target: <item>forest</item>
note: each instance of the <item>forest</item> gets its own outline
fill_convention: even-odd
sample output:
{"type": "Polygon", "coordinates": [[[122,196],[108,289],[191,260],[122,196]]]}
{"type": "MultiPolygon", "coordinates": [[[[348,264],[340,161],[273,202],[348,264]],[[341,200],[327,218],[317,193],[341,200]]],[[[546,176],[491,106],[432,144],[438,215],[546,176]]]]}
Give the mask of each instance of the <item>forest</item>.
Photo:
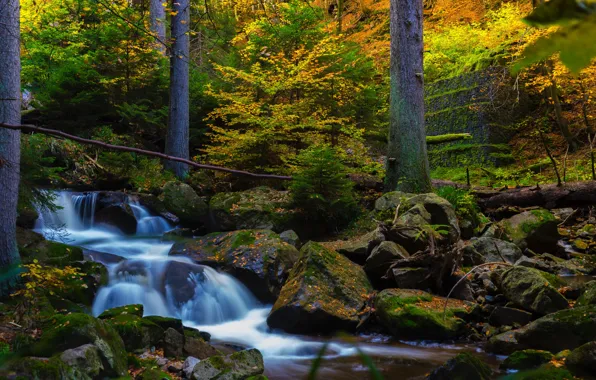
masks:
{"type": "Polygon", "coordinates": [[[540,380],[596,380],[596,0],[0,0],[0,379],[261,380],[317,379],[540,380]]]}

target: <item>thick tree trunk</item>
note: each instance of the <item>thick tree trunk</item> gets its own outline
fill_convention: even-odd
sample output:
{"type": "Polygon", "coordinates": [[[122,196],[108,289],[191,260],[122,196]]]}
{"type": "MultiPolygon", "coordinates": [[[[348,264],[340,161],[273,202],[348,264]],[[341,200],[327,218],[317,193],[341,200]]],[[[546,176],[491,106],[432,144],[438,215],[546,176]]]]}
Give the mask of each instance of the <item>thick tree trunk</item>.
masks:
{"type": "Polygon", "coordinates": [[[150,18],[151,30],[154,34],[156,38],[156,49],[165,55],[166,51],[166,47],[164,44],[166,40],[166,18],[165,9],[162,3],[163,0],[150,0],[150,18]]]}
{"type": "MultiPolygon", "coordinates": [[[[172,3],[173,15],[171,19],[171,30],[172,48],[170,64],[170,96],[169,125],[166,142],[165,154],[188,159],[189,157],[189,34],[189,0],[174,0],[172,3]]],[[[172,170],[180,180],[188,174],[188,165],[177,162],[167,161],[165,165],[167,169],[172,170]]]]}
{"type": "MultiPolygon", "coordinates": [[[[20,261],[16,240],[16,228],[17,208],[20,166],[20,132],[1,128],[0,133],[0,296],[6,295],[16,280],[20,261]]],[[[0,122],[20,124],[20,109],[21,99],[20,76],[20,40],[19,17],[19,0],[0,0],[0,122]]]]}
{"type": "Polygon", "coordinates": [[[390,103],[390,124],[386,179],[386,190],[391,191],[396,189],[401,191],[417,193],[431,191],[431,186],[426,143],[424,113],[423,48],[423,0],[391,0],[390,9],[391,52],[390,65],[391,84],[390,103]]]}

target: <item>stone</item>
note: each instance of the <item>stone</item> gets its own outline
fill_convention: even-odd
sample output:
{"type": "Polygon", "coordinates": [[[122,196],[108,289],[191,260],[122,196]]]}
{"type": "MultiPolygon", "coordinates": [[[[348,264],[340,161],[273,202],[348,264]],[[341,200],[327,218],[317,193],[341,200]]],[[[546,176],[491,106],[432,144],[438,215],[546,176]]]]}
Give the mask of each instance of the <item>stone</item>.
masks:
{"type": "Polygon", "coordinates": [[[300,249],[302,245],[301,241],[298,235],[295,231],[292,230],[288,230],[283,232],[279,235],[281,240],[293,246],[298,249],[300,249]]]}
{"type": "Polygon", "coordinates": [[[481,360],[470,353],[466,352],[457,355],[453,358],[447,361],[444,365],[433,370],[427,378],[429,380],[488,380],[492,378],[492,374],[493,372],[488,365],[481,360]]]}
{"type": "Polygon", "coordinates": [[[164,355],[168,357],[183,357],[184,339],[184,335],[177,331],[169,327],[165,332],[164,337],[164,355]]]}
{"type": "Polygon", "coordinates": [[[431,281],[428,277],[430,271],[426,268],[410,268],[406,267],[404,268],[396,268],[392,269],[392,273],[395,281],[396,287],[404,289],[417,289],[426,290],[431,287],[431,281]]]}
{"type": "Polygon", "coordinates": [[[32,230],[35,226],[36,221],[39,217],[39,213],[35,209],[33,206],[27,205],[27,206],[18,208],[18,214],[16,222],[17,226],[27,229],[32,230]]]}
{"type": "Polygon", "coordinates": [[[106,322],[114,328],[121,337],[125,345],[126,351],[132,351],[146,349],[160,344],[164,336],[164,329],[145,318],[132,314],[120,314],[107,319],[106,322]]]}
{"type": "MultiPolygon", "coordinates": [[[[9,363],[9,369],[16,374],[15,379],[30,379],[51,380],[55,379],[66,380],[92,380],[90,376],[80,371],[75,367],[67,366],[57,355],[50,358],[30,357],[20,358],[9,363]]],[[[5,378],[14,378],[11,376],[5,378]]]]}
{"type": "Polygon", "coordinates": [[[227,356],[213,356],[196,364],[193,370],[191,379],[196,380],[209,380],[213,379],[224,380],[237,380],[246,379],[252,376],[261,375],[264,371],[264,364],[262,354],[256,349],[250,349],[237,352],[227,356]]]}
{"type": "Polygon", "coordinates": [[[501,326],[523,326],[529,323],[532,319],[532,314],[528,312],[514,308],[498,306],[490,313],[489,322],[492,326],[500,327],[501,326]]]}
{"type": "Polygon", "coordinates": [[[325,242],[322,245],[339,253],[345,256],[356,264],[364,265],[372,250],[382,242],[385,241],[385,235],[378,229],[360,236],[345,241],[325,242]]]}
{"type": "Polygon", "coordinates": [[[194,234],[192,229],[188,228],[175,228],[164,233],[162,237],[162,240],[167,241],[183,241],[188,238],[192,238],[194,234]]]}
{"type": "Polygon", "coordinates": [[[592,341],[581,346],[573,350],[566,358],[566,366],[577,376],[593,377],[596,373],[596,341],[592,341]]]}
{"type": "Polygon", "coordinates": [[[475,308],[474,304],[452,299],[448,300],[444,319],[443,310],[445,299],[420,290],[406,289],[385,289],[376,296],[374,304],[380,324],[397,339],[432,340],[445,340],[460,337],[469,332],[464,321],[461,317],[468,315],[475,308]]]}
{"type": "Polygon", "coordinates": [[[518,214],[508,219],[503,220],[499,223],[503,228],[506,237],[512,242],[519,246],[522,250],[527,248],[537,253],[552,252],[557,246],[558,241],[561,237],[558,231],[558,222],[554,215],[549,211],[544,209],[536,209],[518,214]]]}
{"type": "Polygon", "coordinates": [[[194,368],[200,361],[199,359],[191,356],[188,356],[183,363],[182,370],[182,371],[187,379],[190,379],[194,368]]]}
{"type": "Polygon", "coordinates": [[[106,310],[97,317],[100,319],[104,319],[113,318],[120,315],[132,315],[142,317],[144,312],[143,304],[130,304],[132,305],[127,305],[106,310]]]}
{"type": "Polygon", "coordinates": [[[581,306],[596,305],[596,281],[591,281],[586,284],[585,285],[583,293],[577,300],[576,306],[581,306]]]}
{"type": "Polygon", "coordinates": [[[174,256],[181,255],[189,258],[198,264],[210,266],[224,271],[234,276],[250,289],[256,297],[263,302],[270,303],[275,301],[292,268],[300,255],[296,248],[281,240],[279,235],[269,230],[241,230],[225,233],[214,233],[182,243],[175,243],[171,249],[169,255],[174,256]]]}
{"type": "Polygon", "coordinates": [[[393,191],[384,194],[379,198],[375,201],[375,211],[380,212],[384,212],[388,211],[391,212],[391,217],[393,218],[396,208],[401,204],[402,200],[404,200],[412,197],[412,194],[405,193],[397,191],[393,191]]]}
{"type": "Polygon", "coordinates": [[[340,330],[353,331],[359,322],[359,312],[368,297],[372,292],[372,288],[364,271],[361,267],[334,251],[330,250],[315,242],[310,242],[303,246],[300,252],[300,258],[292,270],[288,279],[284,285],[266,321],[271,328],[278,329],[293,333],[329,333],[340,330]]]}
{"type": "Polygon", "coordinates": [[[463,265],[470,266],[474,266],[489,262],[503,262],[503,258],[507,262],[513,264],[522,257],[522,252],[520,248],[514,244],[503,240],[485,237],[472,240],[463,250],[463,265]]]}
{"type": "Polygon", "coordinates": [[[36,232],[17,227],[17,243],[21,259],[23,263],[28,264],[36,260],[41,264],[47,264],[59,266],[63,266],[70,265],[74,262],[84,260],[83,250],[81,248],[47,240],[41,235],[36,232]]]}
{"type": "Polygon", "coordinates": [[[181,320],[176,318],[166,317],[154,315],[144,317],[144,320],[151,322],[161,327],[164,331],[170,328],[174,329],[181,334],[184,334],[184,328],[181,320]]]}
{"type": "Polygon", "coordinates": [[[92,378],[98,377],[103,371],[103,366],[98,348],[92,344],[86,344],[75,348],[66,350],[60,355],[60,359],[66,364],[72,367],[76,367],[78,370],[92,378]]]}
{"type": "Polygon", "coordinates": [[[536,368],[551,361],[555,357],[552,353],[542,350],[537,350],[527,349],[529,350],[516,351],[506,358],[500,365],[500,369],[505,370],[524,370],[536,368]]]}
{"type": "Polygon", "coordinates": [[[166,220],[173,225],[178,225],[181,219],[169,211],[168,211],[163,201],[153,194],[135,193],[130,195],[134,200],[140,202],[138,203],[147,208],[154,213],[162,217],[166,220]]]}
{"type": "Polygon", "coordinates": [[[506,270],[502,275],[501,280],[501,287],[506,297],[518,306],[528,311],[536,313],[540,315],[544,315],[568,308],[569,306],[568,302],[549,282],[546,278],[547,274],[541,272],[535,269],[520,267],[516,266],[506,270]]]}
{"type": "Polygon", "coordinates": [[[192,356],[202,360],[215,355],[221,355],[221,352],[202,339],[189,336],[185,336],[183,349],[185,355],[192,356]]]}
{"type": "Polygon", "coordinates": [[[170,293],[175,305],[179,306],[194,298],[196,294],[197,282],[202,280],[203,278],[204,267],[193,263],[178,261],[170,261],[165,269],[163,279],[163,294],[166,294],[166,289],[175,289],[175,291],[170,292],[170,293]]]}
{"type": "MultiPolygon", "coordinates": [[[[429,224],[444,226],[447,230],[447,239],[450,243],[454,243],[458,241],[460,237],[460,231],[458,221],[453,206],[448,201],[434,193],[428,193],[426,194],[419,194],[410,198],[403,204],[399,207],[403,207],[407,204],[412,206],[409,210],[406,207],[406,214],[412,211],[413,208],[419,205],[423,207],[430,216],[429,224]]],[[[407,225],[409,223],[403,223],[407,225]]]]}
{"type": "Polygon", "coordinates": [[[171,378],[169,374],[159,369],[155,368],[147,368],[144,370],[134,379],[141,380],[170,380],[171,378]]]}
{"type": "Polygon", "coordinates": [[[404,248],[394,242],[384,241],[374,248],[369,256],[366,260],[364,267],[365,271],[373,283],[381,283],[380,278],[386,275],[389,268],[396,260],[408,258],[409,254],[404,248]]]}
{"type": "Polygon", "coordinates": [[[95,214],[95,218],[94,220],[96,224],[104,224],[113,227],[115,227],[125,234],[129,235],[133,235],[136,233],[137,225],[137,221],[133,213],[128,204],[123,204],[121,205],[114,205],[106,207],[100,210],[95,214]]]}
{"type": "Polygon", "coordinates": [[[167,210],[177,216],[182,224],[189,227],[202,227],[207,223],[209,214],[209,207],[205,201],[198,196],[191,186],[183,183],[171,181],[165,184],[160,198],[167,210]]]}

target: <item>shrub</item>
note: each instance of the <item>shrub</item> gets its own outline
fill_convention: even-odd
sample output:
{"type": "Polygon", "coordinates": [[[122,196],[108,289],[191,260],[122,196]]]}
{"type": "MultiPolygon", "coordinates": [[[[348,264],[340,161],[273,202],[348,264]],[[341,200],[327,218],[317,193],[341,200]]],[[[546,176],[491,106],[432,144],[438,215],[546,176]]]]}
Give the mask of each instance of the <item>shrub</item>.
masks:
{"type": "Polygon", "coordinates": [[[445,186],[435,190],[435,193],[450,202],[453,206],[459,219],[467,219],[472,221],[475,225],[479,225],[482,221],[482,214],[481,214],[475,198],[469,191],[450,186],[445,186]]]}

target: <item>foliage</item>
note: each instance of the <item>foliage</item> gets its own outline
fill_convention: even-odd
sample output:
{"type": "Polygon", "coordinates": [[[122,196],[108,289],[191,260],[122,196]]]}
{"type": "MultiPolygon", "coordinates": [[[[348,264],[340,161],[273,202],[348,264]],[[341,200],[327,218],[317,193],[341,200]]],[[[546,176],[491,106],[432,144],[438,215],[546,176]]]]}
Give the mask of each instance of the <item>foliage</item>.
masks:
{"type": "Polygon", "coordinates": [[[468,219],[472,221],[477,225],[480,221],[480,210],[473,194],[472,194],[467,190],[458,188],[451,186],[444,186],[439,188],[435,191],[439,196],[450,202],[453,206],[459,219],[468,219]]]}
{"type": "Polygon", "coordinates": [[[342,225],[348,222],[357,212],[357,205],[352,190],[352,183],[347,177],[346,167],[342,162],[334,149],[328,146],[315,146],[303,151],[296,159],[297,165],[293,181],[290,188],[294,204],[305,211],[308,219],[312,221],[325,223],[332,222],[336,225],[342,225]]]}

